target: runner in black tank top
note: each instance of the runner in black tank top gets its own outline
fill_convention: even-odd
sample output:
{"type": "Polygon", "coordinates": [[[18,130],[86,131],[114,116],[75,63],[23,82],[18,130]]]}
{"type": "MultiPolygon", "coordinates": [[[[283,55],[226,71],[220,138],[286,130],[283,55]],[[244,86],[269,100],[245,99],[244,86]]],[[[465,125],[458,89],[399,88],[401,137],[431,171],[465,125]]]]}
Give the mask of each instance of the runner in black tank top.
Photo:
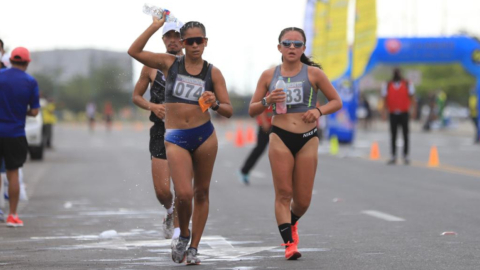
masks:
{"type": "MultiPolygon", "coordinates": [[[[165,86],[166,84],[164,74],[159,70],[144,66],[139,79],[135,87],[133,95],[133,102],[141,108],[151,111],[149,119],[153,124],[150,130],[150,139],[149,146],[151,158],[153,182],[156,196],[160,203],[167,211],[163,221],[163,231],[165,239],[176,238],[180,235],[180,230],[178,226],[178,219],[174,213],[173,195],[170,188],[170,174],[168,166],[165,145],[164,141],[165,129],[164,119],[165,115],[165,86]],[[142,97],[150,85],[150,103],[142,97]]],[[[181,23],[169,23],[165,25],[162,39],[167,49],[167,52],[174,55],[183,55],[180,37],[180,31],[181,23]]]]}
{"type": "Polygon", "coordinates": [[[181,29],[181,35],[186,54],[184,58],[176,57],[166,54],[154,54],[143,49],[151,36],[163,26],[165,19],[159,19],[154,17],[152,25],[132,44],[128,52],[133,58],[150,67],[161,70],[167,77],[166,106],[166,149],[175,190],[176,202],[176,209],[178,214],[181,232],[179,239],[174,239],[172,246],[172,260],[177,263],[200,264],[200,260],[197,256],[197,249],[207,221],[209,208],[209,189],[218,147],[218,143],[215,131],[210,120],[210,114],[200,109],[199,102],[206,104],[212,110],[225,117],[231,117],[233,109],[230,103],[225,81],[222,74],[218,68],[207,63],[201,58],[208,41],[205,28],[200,22],[188,22],[181,29]],[[189,230],[190,219],[192,219],[192,231],[189,230]]]}
{"type": "Polygon", "coordinates": [[[324,114],[332,113],[340,109],[342,105],[341,99],[328,79],[318,65],[312,62],[304,55],[306,38],[302,28],[285,28],[280,34],[278,49],[282,55],[282,64],[277,67],[265,71],[261,76],[256,90],[250,104],[249,113],[252,117],[261,113],[269,106],[274,106],[274,115],[272,121],[272,131],[270,135],[269,155],[275,190],[275,213],[278,226],[285,248],[285,258],[289,260],[295,260],[301,257],[298,248],[299,239],[297,222],[306,212],[310,204],[317,164],[318,150],[318,142],[316,126],[317,119],[324,114]],[[318,90],[322,91],[329,102],[322,106],[316,108],[316,95],[318,90]],[[286,113],[282,114],[275,112],[275,104],[286,100],[287,108],[286,113]],[[274,89],[279,76],[282,76],[286,84],[286,94],[283,89],[274,89]],[[264,96],[269,91],[270,95],[264,96]]]}

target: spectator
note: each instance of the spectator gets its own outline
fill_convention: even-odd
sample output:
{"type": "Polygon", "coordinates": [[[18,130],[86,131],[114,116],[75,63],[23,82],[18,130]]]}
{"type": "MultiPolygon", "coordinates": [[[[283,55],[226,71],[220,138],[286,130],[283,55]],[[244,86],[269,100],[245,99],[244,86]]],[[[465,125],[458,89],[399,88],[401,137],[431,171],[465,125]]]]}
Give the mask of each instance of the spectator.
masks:
{"type": "Polygon", "coordinates": [[[19,184],[19,169],[26,162],[28,146],[26,138],[25,129],[26,116],[37,116],[40,107],[39,100],[39,92],[38,85],[35,79],[25,72],[31,60],[29,51],[23,47],[18,47],[13,50],[11,54],[10,60],[12,68],[0,70],[0,159],[4,159],[9,185],[9,190],[8,188],[10,212],[7,219],[7,226],[14,227],[23,226],[23,221],[18,218],[17,209],[19,198],[20,189],[19,184]]]}
{"type": "MultiPolygon", "coordinates": [[[[402,127],[404,143],[403,152],[404,164],[409,165],[408,151],[409,153],[409,112],[411,107],[415,108],[415,100],[414,96],[415,90],[413,84],[402,78],[400,69],[395,68],[393,72],[393,76],[392,80],[382,87],[382,97],[385,97],[383,118],[386,119],[388,110],[389,115],[391,139],[391,158],[388,162],[388,164],[396,164],[396,145],[397,131],[398,125],[402,127]]],[[[413,108],[412,118],[414,119],[416,114],[415,110],[413,108]]]]}
{"type": "Polygon", "coordinates": [[[55,123],[56,125],[57,119],[55,113],[55,104],[53,100],[52,99],[48,99],[47,104],[43,107],[42,108],[43,124],[43,128],[42,130],[44,138],[45,143],[47,148],[51,148],[52,147],[53,127],[55,123]]]}

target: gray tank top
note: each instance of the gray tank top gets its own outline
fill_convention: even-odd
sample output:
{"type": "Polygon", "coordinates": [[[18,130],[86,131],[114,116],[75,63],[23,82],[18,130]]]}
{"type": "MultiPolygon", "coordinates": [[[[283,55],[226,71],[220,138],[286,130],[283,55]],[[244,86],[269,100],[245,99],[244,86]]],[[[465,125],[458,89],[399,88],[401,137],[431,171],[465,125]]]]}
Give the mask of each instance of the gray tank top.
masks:
{"type": "MultiPolygon", "coordinates": [[[[284,77],[287,87],[287,113],[292,113],[305,112],[316,107],[317,97],[317,92],[312,86],[309,80],[308,75],[308,65],[303,64],[301,71],[296,75],[292,77],[284,77]]],[[[279,76],[281,76],[280,65],[276,67],[276,68],[272,79],[269,86],[269,92],[272,92],[275,88],[279,76]]],[[[274,115],[276,115],[275,105],[274,103],[273,108],[274,115]]]]}

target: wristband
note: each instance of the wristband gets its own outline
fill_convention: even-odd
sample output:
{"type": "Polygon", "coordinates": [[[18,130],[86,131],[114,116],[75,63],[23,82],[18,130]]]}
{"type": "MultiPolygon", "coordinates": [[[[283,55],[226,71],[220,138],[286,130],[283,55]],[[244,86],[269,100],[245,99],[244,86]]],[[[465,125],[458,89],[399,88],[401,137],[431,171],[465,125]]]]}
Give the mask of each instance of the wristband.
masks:
{"type": "Polygon", "coordinates": [[[323,114],[320,109],[321,108],[317,107],[316,108],[319,112],[321,117],[323,114]]]}

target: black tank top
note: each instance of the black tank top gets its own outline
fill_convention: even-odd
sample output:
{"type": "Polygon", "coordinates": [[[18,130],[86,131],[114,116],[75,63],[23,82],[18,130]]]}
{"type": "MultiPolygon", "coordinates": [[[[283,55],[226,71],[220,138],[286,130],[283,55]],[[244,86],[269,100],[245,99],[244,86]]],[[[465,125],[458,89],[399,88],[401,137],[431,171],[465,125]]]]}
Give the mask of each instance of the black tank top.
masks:
{"type": "Polygon", "coordinates": [[[185,68],[185,56],[177,56],[176,59],[170,68],[166,80],[165,99],[165,103],[181,103],[194,104],[198,105],[198,100],[204,91],[213,91],[214,89],[211,72],[213,65],[208,63],[207,61],[204,61],[203,67],[199,75],[189,75],[185,68]]]}
{"type": "MultiPolygon", "coordinates": [[[[157,70],[156,76],[154,81],[151,85],[150,90],[150,102],[157,104],[163,104],[165,101],[165,83],[166,85],[164,74],[159,70],[157,70]]],[[[159,118],[152,112],[151,113],[149,119],[151,121],[157,124],[158,123],[164,124],[163,120],[159,118]]]]}

